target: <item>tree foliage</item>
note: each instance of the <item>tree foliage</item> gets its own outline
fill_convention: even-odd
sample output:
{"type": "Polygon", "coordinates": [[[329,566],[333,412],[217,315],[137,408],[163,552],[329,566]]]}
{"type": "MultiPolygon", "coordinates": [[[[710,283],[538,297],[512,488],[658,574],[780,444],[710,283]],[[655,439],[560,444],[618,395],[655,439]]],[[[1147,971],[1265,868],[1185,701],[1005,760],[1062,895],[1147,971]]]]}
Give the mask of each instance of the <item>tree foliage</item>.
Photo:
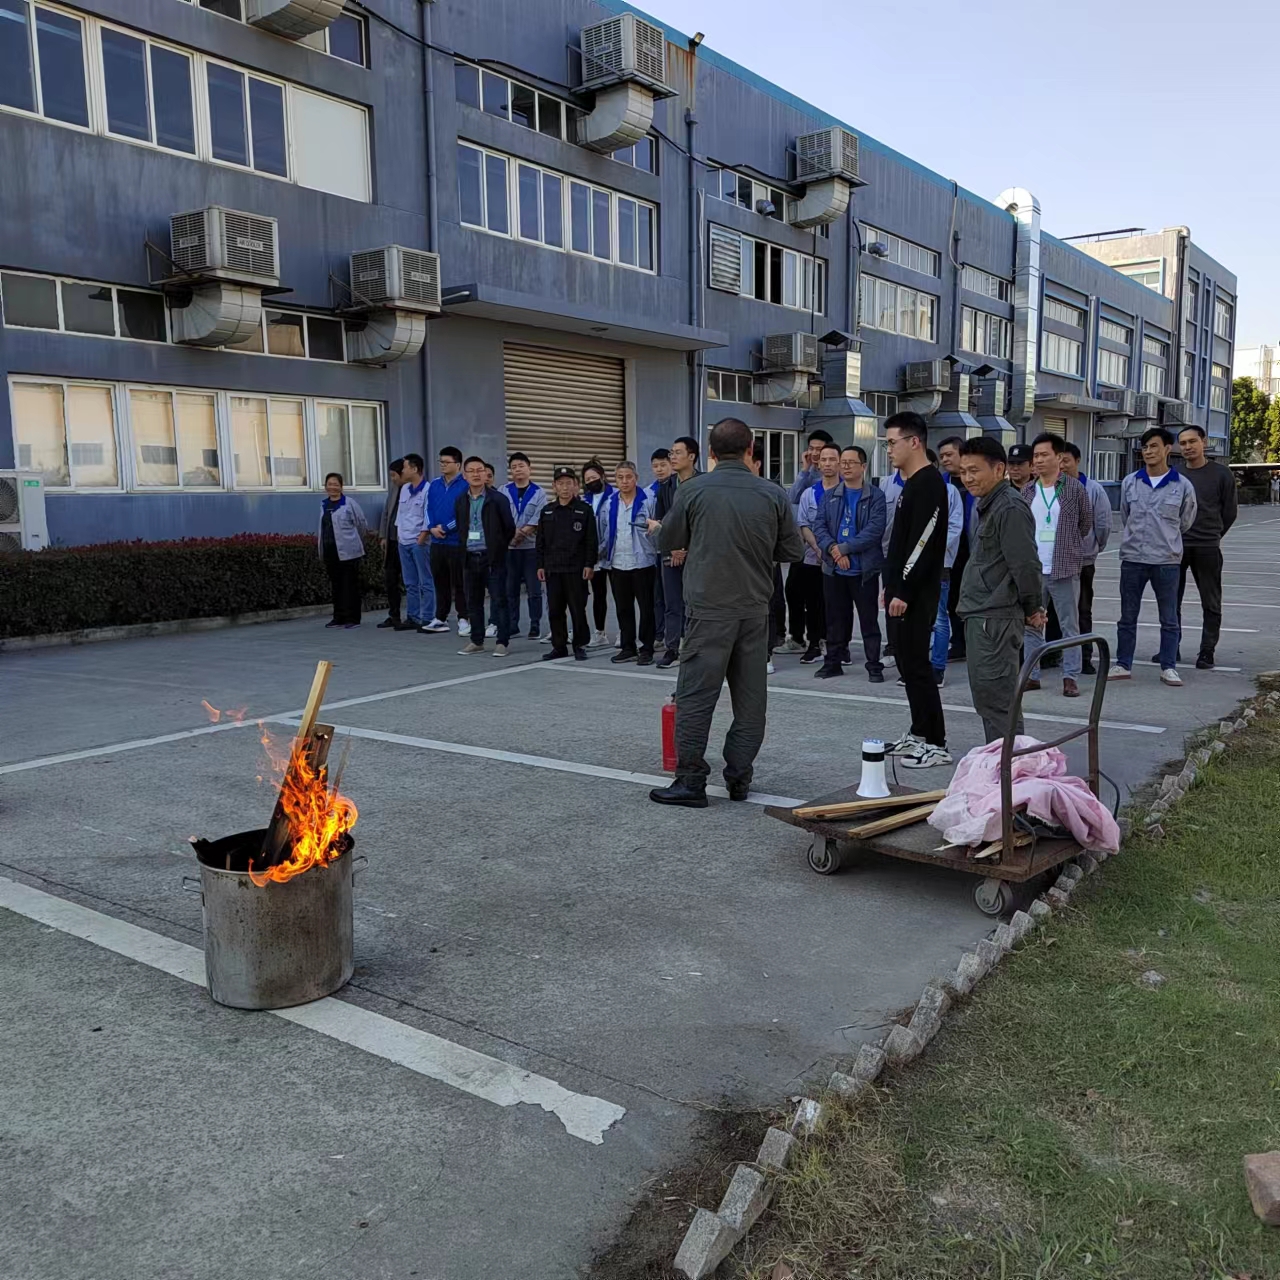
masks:
{"type": "Polygon", "coordinates": [[[1252,462],[1280,456],[1280,437],[1280,411],[1276,410],[1276,405],[1280,405],[1280,396],[1273,405],[1271,398],[1257,387],[1254,379],[1246,376],[1233,380],[1232,413],[1230,431],[1230,461],[1235,462],[1252,462]]]}

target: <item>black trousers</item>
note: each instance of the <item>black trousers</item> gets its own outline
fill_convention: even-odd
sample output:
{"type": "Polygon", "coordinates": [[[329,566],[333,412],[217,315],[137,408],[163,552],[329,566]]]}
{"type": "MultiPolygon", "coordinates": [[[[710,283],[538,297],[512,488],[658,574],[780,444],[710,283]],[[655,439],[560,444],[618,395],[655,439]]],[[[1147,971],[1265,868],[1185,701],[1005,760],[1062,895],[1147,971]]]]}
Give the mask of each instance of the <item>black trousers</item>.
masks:
{"type": "Polygon", "coordinates": [[[825,575],[820,565],[809,565],[798,563],[793,566],[792,573],[799,571],[801,600],[803,607],[804,624],[799,635],[794,635],[794,639],[805,642],[807,633],[807,646],[814,650],[827,633],[825,575]]]}
{"type": "Polygon", "coordinates": [[[585,649],[590,641],[590,633],[586,614],[587,584],[580,569],[568,572],[547,571],[546,576],[547,609],[553,650],[568,650],[569,638],[566,622],[566,608],[573,626],[572,645],[574,649],[585,649]]]}
{"type": "Polygon", "coordinates": [[[825,599],[826,633],[826,656],[824,666],[831,669],[841,669],[840,654],[850,644],[855,611],[859,622],[866,668],[869,674],[882,674],[884,669],[881,654],[882,637],[878,617],[879,595],[879,576],[877,572],[858,576],[831,574],[822,576],[825,599]]]}
{"type": "Polygon", "coordinates": [[[652,656],[654,650],[655,636],[654,593],[653,582],[657,572],[653,565],[632,570],[620,571],[615,568],[609,570],[608,576],[612,591],[615,609],[619,624],[622,654],[637,653],[636,605],[639,607],[639,652],[652,656]]]}
{"type": "MultiPolygon", "coordinates": [[[[1093,630],[1092,608],[1094,597],[1094,584],[1096,563],[1084,563],[1081,568],[1078,602],[1078,621],[1080,634],[1087,634],[1093,630]]],[[[1088,662],[1093,661],[1092,644],[1083,647],[1083,661],[1088,662]]]]}
{"type": "Polygon", "coordinates": [[[963,660],[966,653],[966,639],[965,622],[957,613],[961,579],[969,557],[966,531],[962,531],[956,559],[950,573],[950,579],[954,586],[949,593],[948,606],[951,639],[949,657],[953,657],[957,660],[963,660]]]}
{"type": "Polygon", "coordinates": [[[400,609],[403,585],[398,542],[390,539],[385,546],[384,585],[388,603],[388,616],[398,621],[400,617],[400,609]]]}
{"type": "Polygon", "coordinates": [[[664,643],[667,651],[678,651],[684,631],[684,607],[682,585],[683,566],[673,566],[664,563],[661,569],[665,606],[664,643]]]}
{"type": "Polygon", "coordinates": [[[662,564],[660,559],[654,568],[655,646],[664,642],[665,634],[666,612],[662,564]]]}
{"type": "Polygon", "coordinates": [[[486,631],[485,610],[485,593],[487,588],[490,598],[490,609],[497,631],[497,644],[506,645],[511,638],[506,569],[505,561],[497,565],[490,565],[488,551],[465,553],[465,593],[469,603],[470,643],[483,645],[486,631]]]}
{"type": "Polygon", "coordinates": [[[893,642],[898,669],[904,681],[912,718],[911,732],[932,746],[946,747],[945,723],[935,674],[931,661],[931,640],[940,598],[940,583],[932,583],[909,605],[906,613],[897,620],[893,642]]]}
{"type": "Polygon", "coordinates": [[[713,715],[724,681],[728,682],[734,717],[723,747],[726,782],[750,784],[754,762],[764,739],[768,693],[767,678],[769,616],[762,614],[755,618],[726,620],[691,617],[687,620],[676,693],[676,718],[677,778],[697,787],[704,787],[710,770],[705,758],[713,715]]]}
{"type": "Polygon", "coordinates": [[[455,608],[459,620],[468,616],[465,580],[465,552],[461,546],[448,546],[433,542],[429,545],[429,565],[435,588],[436,602],[436,617],[441,621],[447,621],[451,608],[455,608]]]}
{"type": "Polygon", "coordinates": [[[345,560],[338,559],[336,550],[325,555],[325,565],[331,582],[333,597],[333,621],[342,624],[357,624],[361,621],[360,558],[345,560]]]}
{"type": "Polygon", "coordinates": [[[1193,577],[1200,597],[1202,613],[1202,629],[1198,656],[1213,660],[1220,635],[1222,619],[1222,580],[1223,558],[1219,547],[1185,547],[1180,569],[1177,603],[1180,644],[1182,627],[1181,610],[1189,570],[1193,577]]]}
{"type": "Polygon", "coordinates": [[[596,571],[591,581],[592,610],[593,614],[594,630],[598,632],[604,631],[607,619],[609,591],[608,587],[609,571],[601,569],[596,571]]]}

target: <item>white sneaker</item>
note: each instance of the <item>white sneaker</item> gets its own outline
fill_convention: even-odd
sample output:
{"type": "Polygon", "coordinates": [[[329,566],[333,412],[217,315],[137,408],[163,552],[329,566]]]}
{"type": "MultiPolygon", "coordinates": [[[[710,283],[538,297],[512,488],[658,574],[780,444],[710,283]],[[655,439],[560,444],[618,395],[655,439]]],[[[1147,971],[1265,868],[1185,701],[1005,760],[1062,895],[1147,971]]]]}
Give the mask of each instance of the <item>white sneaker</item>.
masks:
{"type": "Polygon", "coordinates": [[[944,748],[928,744],[924,744],[914,753],[903,756],[900,762],[904,768],[915,769],[923,769],[952,764],[953,760],[951,753],[944,748]]]}
{"type": "Polygon", "coordinates": [[[1109,671],[1107,678],[1108,682],[1122,680],[1128,680],[1132,679],[1132,675],[1131,670],[1117,664],[1112,666],[1109,671]]]}
{"type": "Polygon", "coordinates": [[[552,639],[549,633],[547,635],[539,637],[539,643],[549,645],[552,643],[552,639]]]}
{"type": "Polygon", "coordinates": [[[1181,687],[1184,683],[1175,667],[1162,670],[1160,678],[1162,683],[1172,686],[1181,687]]]}
{"type": "Polygon", "coordinates": [[[470,635],[470,625],[469,620],[463,619],[459,619],[457,626],[457,635],[466,637],[470,635]]]}
{"type": "Polygon", "coordinates": [[[508,656],[508,649],[507,645],[499,644],[495,646],[494,655],[496,657],[504,657],[508,656]]]}
{"type": "Polygon", "coordinates": [[[497,633],[496,624],[490,623],[486,629],[485,633],[486,637],[491,638],[496,637],[497,633]]]}
{"type": "Polygon", "coordinates": [[[902,737],[888,745],[886,749],[889,755],[904,756],[914,754],[927,745],[924,740],[908,731],[902,737]]]}
{"type": "Polygon", "coordinates": [[[610,647],[610,642],[606,633],[601,631],[595,633],[587,648],[601,648],[610,647]]]}
{"type": "Polygon", "coordinates": [[[433,633],[446,633],[450,630],[447,623],[438,619],[433,619],[424,626],[423,630],[433,633]]]}
{"type": "Polygon", "coordinates": [[[767,664],[766,671],[768,675],[776,674],[776,668],[773,661],[769,661],[767,664]]]}
{"type": "Polygon", "coordinates": [[[614,642],[613,647],[614,650],[621,650],[622,646],[621,637],[619,634],[619,638],[614,642]]]}

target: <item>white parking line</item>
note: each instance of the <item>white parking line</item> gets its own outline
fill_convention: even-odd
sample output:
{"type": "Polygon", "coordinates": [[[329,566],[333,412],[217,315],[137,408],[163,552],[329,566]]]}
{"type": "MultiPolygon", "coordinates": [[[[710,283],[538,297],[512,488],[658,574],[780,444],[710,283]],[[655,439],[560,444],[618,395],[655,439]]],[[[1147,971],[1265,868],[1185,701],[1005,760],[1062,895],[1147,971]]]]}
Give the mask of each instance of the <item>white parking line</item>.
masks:
{"type": "MultiPolygon", "coordinates": [[[[664,787],[670,785],[671,779],[668,775],[652,775],[566,760],[423,738],[371,729],[335,725],[335,734],[469,757],[493,760],[560,772],[624,782],[649,787],[664,787]]],[[[794,807],[804,802],[798,799],[751,791],[747,799],[754,804],[794,807]]],[[[297,725],[298,717],[272,717],[271,723],[297,725]]],[[[727,796],[727,789],[709,785],[706,789],[709,794],[727,796]]]]}
{"type": "MultiPolygon", "coordinates": [[[[329,996],[302,1007],[269,1011],[276,1016],[367,1052],[461,1091],[503,1107],[529,1103],[555,1114],[570,1135],[600,1146],[606,1131],[626,1114],[624,1108],[600,1098],[574,1093],[549,1079],[455,1043],[329,996]]],[[[25,917],[198,986],[205,987],[204,953],[199,949],[0,876],[0,905],[25,917]]]]}
{"type": "MultiPolygon", "coordinates": [[[[907,699],[872,695],[856,695],[816,689],[799,689],[772,683],[768,686],[770,695],[784,695],[893,706],[908,709],[907,699]]],[[[675,683],[676,677],[640,672],[587,667],[576,665],[571,667],[561,662],[546,663],[546,669],[557,669],[577,675],[607,676],[675,683]]],[[[1024,702],[1024,719],[1080,726],[1087,726],[1088,719],[1026,710],[1024,702]]],[[[1144,724],[1108,721],[1100,721],[1100,727],[1110,729],[1152,734],[1166,733],[1165,727],[1144,724]]],[[[943,711],[972,715],[978,715],[973,707],[962,704],[943,704],[943,711]]]]}
{"type": "MultiPolygon", "coordinates": [[[[1222,608],[1257,608],[1280,609],[1280,604],[1253,603],[1239,602],[1223,602],[1222,608]]],[[[1121,597],[1094,596],[1094,600],[1104,600],[1110,602],[1121,602],[1121,597]]]]}
{"type": "MultiPolygon", "coordinates": [[[[1260,628],[1245,628],[1221,627],[1221,633],[1246,634],[1259,634],[1260,628]]],[[[1118,626],[1118,620],[1096,619],[1093,619],[1095,628],[1100,625],[1107,626],[1118,626]]],[[[1162,625],[1158,622],[1139,621],[1136,625],[1140,627],[1151,628],[1158,628],[1162,625]]],[[[1184,623],[1182,629],[1186,631],[1200,632],[1203,628],[1189,623],[1184,623]]]]}

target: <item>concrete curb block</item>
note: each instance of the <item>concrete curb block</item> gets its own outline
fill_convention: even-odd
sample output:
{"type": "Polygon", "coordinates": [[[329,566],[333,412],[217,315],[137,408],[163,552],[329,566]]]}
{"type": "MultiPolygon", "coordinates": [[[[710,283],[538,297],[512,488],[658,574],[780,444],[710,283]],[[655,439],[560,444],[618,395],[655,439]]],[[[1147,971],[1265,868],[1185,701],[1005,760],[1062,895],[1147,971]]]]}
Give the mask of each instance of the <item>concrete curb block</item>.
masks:
{"type": "Polygon", "coordinates": [[[331,612],[332,604],[326,604],[222,616],[171,620],[114,627],[107,627],[44,635],[0,638],[0,653],[28,651],[53,647],[73,646],[128,639],[194,633],[318,616],[331,612]]]}

